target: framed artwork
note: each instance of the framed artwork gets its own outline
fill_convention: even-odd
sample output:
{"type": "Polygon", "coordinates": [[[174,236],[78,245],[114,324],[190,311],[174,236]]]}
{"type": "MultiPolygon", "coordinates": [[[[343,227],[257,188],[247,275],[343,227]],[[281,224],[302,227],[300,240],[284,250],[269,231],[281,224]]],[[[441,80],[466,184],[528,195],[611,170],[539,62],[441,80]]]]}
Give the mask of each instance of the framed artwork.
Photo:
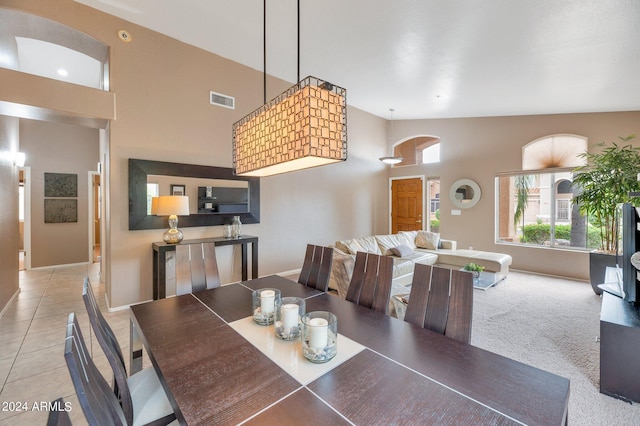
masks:
{"type": "Polygon", "coordinates": [[[77,200],[75,199],[68,200],[64,199],[44,199],[44,209],[45,223],[65,223],[76,222],[78,221],[77,214],[77,200]]]}
{"type": "Polygon", "coordinates": [[[185,185],[177,185],[171,184],[170,187],[170,192],[172,196],[182,196],[186,195],[186,189],[185,185]]]}
{"type": "Polygon", "coordinates": [[[44,173],[45,197],[77,197],[77,174],[51,173],[44,173]]]}

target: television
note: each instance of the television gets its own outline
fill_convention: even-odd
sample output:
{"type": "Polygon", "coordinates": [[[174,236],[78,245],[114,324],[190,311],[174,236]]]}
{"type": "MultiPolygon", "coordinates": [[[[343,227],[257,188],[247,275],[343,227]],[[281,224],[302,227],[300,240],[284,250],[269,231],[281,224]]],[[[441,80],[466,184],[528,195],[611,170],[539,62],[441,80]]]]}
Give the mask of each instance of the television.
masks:
{"type": "Polygon", "coordinates": [[[640,282],[638,279],[638,272],[631,262],[631,256],[640,250],[640,238],[638,226],[640,222],[640,218],[638,209],[629,203],[624,203],[622,206],[622,221],[621,225],[622,231],[622,249],[621,253],[622,259],[622,297],[627,301],[636,305],[640,305],[640,282]]]}

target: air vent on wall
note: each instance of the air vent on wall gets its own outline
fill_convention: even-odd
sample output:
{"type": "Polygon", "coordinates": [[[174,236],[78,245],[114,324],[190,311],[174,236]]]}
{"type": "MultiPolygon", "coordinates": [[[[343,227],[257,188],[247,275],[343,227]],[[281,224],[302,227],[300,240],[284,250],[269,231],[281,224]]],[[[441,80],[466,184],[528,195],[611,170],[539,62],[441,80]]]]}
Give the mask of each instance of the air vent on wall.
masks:
{"type": "Polygon", "coordinates": [[[210,103],[212,104],[231,109],[235,109],[235,98],[233,97],[210,91],[210,103]]]}

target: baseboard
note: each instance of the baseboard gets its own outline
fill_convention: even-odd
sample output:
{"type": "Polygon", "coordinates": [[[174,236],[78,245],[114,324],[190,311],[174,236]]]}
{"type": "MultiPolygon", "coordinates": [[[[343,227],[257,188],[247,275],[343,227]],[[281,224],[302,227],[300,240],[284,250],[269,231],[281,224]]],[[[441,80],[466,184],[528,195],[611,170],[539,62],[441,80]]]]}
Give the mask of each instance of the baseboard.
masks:
{"type": "Polygon", "coordinates": [[[0,310],[0,319],[4,315],[13,302],[17,297],[21,290],[19,287],[16,291],[3,308],[1,312],[0,310]]]}

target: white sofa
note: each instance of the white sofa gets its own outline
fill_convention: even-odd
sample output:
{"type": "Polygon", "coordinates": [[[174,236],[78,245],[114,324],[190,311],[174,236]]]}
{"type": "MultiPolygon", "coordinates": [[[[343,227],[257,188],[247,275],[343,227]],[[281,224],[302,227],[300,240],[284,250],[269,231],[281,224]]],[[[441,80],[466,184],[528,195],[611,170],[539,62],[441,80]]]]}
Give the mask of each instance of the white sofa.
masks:
{"type": "Polygon", "coordinates": [[[380,235],[337,241],[334,247],[333,260],[329,288],[337,291],[341,298],[345,297],[353,271],[356,252],[361,251],[394,257],[393,285],[395,294],[401,288],[410,285],[413,277],[414,264],[418,263],[443,266],[451,268],[461,268],[468,263],[472,262],[484,267],[486,271],[495,272],[506,276],[512,261],[511,255],[498,253],[461,249],[457,249],[456,241],[440,239],[438,234],[425,231],[407,231],[396,234],[380,235]]]}

